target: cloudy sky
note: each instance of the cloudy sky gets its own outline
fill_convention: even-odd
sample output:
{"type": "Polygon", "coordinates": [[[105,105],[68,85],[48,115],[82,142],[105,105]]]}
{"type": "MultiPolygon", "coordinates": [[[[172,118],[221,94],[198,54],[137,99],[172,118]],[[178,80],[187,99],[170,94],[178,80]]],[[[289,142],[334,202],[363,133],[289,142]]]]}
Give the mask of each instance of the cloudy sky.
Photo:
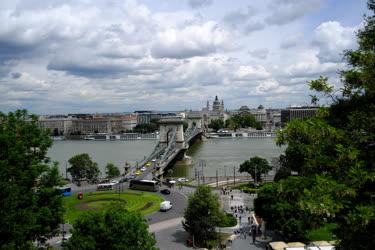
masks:
{"type": "Polygon", "coordinates": [[[226,109],[235,109],[242,105],[256,107],[260,104],[266,107],[285,107],[291,105],[305,105],[309,103],[309,92],[305,82],[325,74],[330,77],[331,82],[339,86],[337,71],[345,67],[342,57],[342,50],[356,48],[355,31],[360,27],[366,8],[366,0],[186,0],[23,0],[0,0],[0,110],[4,112],[25,108],[38,114],[80,112],[119,112],[143,109],[168,110],[199,109],[216,95],[224,99],[226,109]]]}

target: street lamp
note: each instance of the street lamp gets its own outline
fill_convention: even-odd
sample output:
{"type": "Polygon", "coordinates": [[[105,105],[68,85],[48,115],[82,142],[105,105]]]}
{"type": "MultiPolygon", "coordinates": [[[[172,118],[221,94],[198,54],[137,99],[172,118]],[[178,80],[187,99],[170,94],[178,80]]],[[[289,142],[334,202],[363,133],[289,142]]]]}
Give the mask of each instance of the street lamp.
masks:
{"type": "Polygon", "coordinates": [[[205,179],[204,174],[203,167],[206,167],[206,161],[204,160],[200,160],[199,163],[200,168],[201,166],[202,178],[203,184],[205,184],[205,179]]]}

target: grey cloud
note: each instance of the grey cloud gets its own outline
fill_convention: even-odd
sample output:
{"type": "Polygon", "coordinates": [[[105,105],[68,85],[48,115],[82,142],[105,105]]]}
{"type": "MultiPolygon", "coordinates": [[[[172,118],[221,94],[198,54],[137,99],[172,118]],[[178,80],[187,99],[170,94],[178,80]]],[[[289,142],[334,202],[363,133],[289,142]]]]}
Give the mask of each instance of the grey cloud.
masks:
{"type": "Polygon", "coordinates": [[[266,59],[269,53],[269,50],[265,48],[259,48],[261,49],[257,49],[249,52],[250,55],[259,59],[266,59]]]}
{"type": "Polygon", "coordinates": [[[154,58],[169,58],[180,59],[184,59],[196,56],[205,56],[214,52],[215,52],[215,48],[213,47],[209,47],[187,48],[180,48],[176,46],[172,47],[169,47],[159,43],[159,44],[154,45],[151,50],[151,53],[154,58]]]}
{"type": "Polygon", "coordinates": [[[17,79],[21,77],[23,75],[21,73],[17,72],[13,72],[12,71],[11,76],[13,79],[17,79]]]}
{"type": "Polygon", "coordinates": [[[285,49],[287,49],[295,47],[299,44],[301,44],[302,38],[303,40],[303,35],[301,34],[294,34],[296,35],[292,35],[286,38],[282,42],[280,45],[280,48],[285,49]]]}
{"type": "Polygon", "coordinates": [[[235,28],[238,26],[242,26],[245,23],[252,17],[256,15],[256,11],[253,7],[249,6],[245,9],[246,10],[240,9],[230,12],[223,17],[223,22],[232,27],[235,28]]]}
{"type": "Polygon", "coordinates": [[[252,22],[248,23],[245,27],[244,30],[246,34],[249,34],[253,32],[263,30],[265,27],[263,23],[257,22],[252,22]]]}
{"type": "Polygon", "coordinates": [[[83,61],[74,60],[54,59],[47,65],[47,69],[50,70],[63,71],[69,74],[78,76],[95,77],[116,77],[122,73],[131,73],[134,69],[133,67],[128,65],[124,65],[107,61],[99,61],[94,59],[82,60],[83,61]]]}
{"type": "Polygon", "coordinates": [[[189,0],[188,3],[191,8],[195,9],[207,6],[210,6],[213,2],[213,0],[189,0]]]}
{"type": "Polygon", "coordinates": [[[274,25],[283,25],[291,22],[311,13],[319,9],[322,4],[322,0],[280,0],[272,2],[269,7],[274,10],[271,15],[264,20],[269,24],[274,25]]]}

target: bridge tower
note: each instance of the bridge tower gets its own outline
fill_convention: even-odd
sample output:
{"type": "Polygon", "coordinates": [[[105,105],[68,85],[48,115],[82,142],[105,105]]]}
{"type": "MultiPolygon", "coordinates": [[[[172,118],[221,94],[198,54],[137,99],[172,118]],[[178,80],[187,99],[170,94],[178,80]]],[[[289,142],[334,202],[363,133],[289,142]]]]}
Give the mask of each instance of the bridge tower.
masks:
{"type": "Polygon", "coordinates": [[[175,139],[176,147],[180,148],[184,148],[185,147],[184,136],[183,125],[183,121],[181,117],[165,117],[159,120],[159,143],[168,145],[174,142],[171,140],[175,139]]]}
{"type": "Polygon", "coordinates": [[[188,128],[191,128],[196,127],[196,128],[201,130],[202,128],[202,116],[200,112],[190,112],[186,114],[186,120],[188,124],[188,128]]]}

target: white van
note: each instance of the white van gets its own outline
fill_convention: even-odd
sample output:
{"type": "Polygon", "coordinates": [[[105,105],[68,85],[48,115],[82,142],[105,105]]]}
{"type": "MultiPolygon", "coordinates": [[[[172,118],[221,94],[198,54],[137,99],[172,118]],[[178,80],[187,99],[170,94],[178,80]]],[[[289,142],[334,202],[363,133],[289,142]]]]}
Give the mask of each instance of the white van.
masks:
{"type": "Polygon", "coordinates": [[[161,201],[160,207],[160,211],[167,211],[172,208],[172,203],[169,201],[163,201],[162,203],[161,201]]]}

